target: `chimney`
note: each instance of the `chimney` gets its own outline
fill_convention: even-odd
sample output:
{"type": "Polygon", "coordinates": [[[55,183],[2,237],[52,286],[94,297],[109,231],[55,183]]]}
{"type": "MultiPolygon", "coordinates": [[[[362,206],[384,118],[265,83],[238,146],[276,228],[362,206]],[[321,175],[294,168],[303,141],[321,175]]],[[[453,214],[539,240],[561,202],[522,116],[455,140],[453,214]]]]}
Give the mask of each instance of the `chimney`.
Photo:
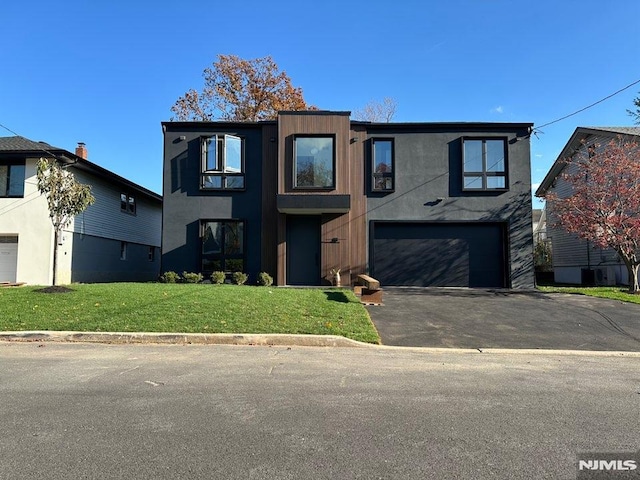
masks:
{"type": "Polygon", "coordinates": [[[76,155],[86,160],[87,158],[87,149],[84,142],[78,142],[75,152],[76,155]]]}

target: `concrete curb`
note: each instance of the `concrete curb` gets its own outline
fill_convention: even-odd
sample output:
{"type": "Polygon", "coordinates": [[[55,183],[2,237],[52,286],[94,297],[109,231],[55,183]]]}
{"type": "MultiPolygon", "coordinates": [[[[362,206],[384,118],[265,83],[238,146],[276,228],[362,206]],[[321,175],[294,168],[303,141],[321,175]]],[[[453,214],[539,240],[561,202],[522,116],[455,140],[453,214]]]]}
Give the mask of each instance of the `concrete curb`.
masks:
{"type": "Polygon", "coordinates": [[[97,332],[49,331],[7,331],[0,333],[0,341],[15,342],[75,342],[125,344],[191,344],[214,345],[263,345],[333,347],[375,347],[375,345],[356,341],[341,336],[319,335],[271,334],[209,334],[193,333],[97,332]]]}
{"type": "Polygon", "coordinates": [[[222,345],[324,347],[361,348],[390,351],[439,354],[508,355],[518,354],[526,355],[619,357],[640,358],[640,352],[536,349],[474,348],[416,347],[408,347],[370,344],[349,339],[344,337],[331,335],[281,334],[218,334],[131,332],[86,332],[64,331],[0,331],[0,342],[47,342],[129,344],[222,345]]]}

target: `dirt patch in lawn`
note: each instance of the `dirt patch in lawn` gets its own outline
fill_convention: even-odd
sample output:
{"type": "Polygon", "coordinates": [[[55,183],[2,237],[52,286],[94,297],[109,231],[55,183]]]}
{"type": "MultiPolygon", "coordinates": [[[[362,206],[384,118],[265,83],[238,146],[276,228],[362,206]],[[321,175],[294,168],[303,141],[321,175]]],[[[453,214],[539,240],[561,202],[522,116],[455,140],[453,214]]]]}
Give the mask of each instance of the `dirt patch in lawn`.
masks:
{"type": "Polygon", "coordinates": [[[74,290],[70,288],[63,286],[51,286],[47,287],[35,290],[33,291],[40,293],[66,293],[73,292],[74,290]]]}

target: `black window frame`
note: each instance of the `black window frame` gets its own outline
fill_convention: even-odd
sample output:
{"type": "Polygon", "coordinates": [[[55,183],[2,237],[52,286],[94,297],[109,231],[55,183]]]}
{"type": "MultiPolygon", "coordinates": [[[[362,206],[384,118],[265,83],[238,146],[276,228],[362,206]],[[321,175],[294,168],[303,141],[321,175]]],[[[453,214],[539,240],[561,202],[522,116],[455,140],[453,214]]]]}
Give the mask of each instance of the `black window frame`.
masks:
{"type": "Polygon", "coordinates": [[[120,198],[120,208],[121,212],[126,213],[130,215],[137,216],[137,203],[136,196],[129,192],[122,191],[120,198]],[[125,197],[123,200],[123,196],[125,197]]]}
{"type": "Polygon", "coordinates": [[[462,140],[462,190],[466,192],[500,192],[509,190],[508,160],[508,138],[503,136],[464,136],[462,140]],[[469,141],[482,141],[482,171],[465,171],[465,142],[469,141]],[[496,141],[498,140],[503,142],[503,157],[504,169],[499,171],[494,171],[488,170],[487,161],[487,154],[486,141],[496,141]],[[475,188],[465,186],[465,179],[469,177],[480,177],[482,180],[482,187],[475,188]],[[504,187],[488,187],[488,178],[504,178],[504,187]]]}
{"type": "Polygon", "coordinates": [[[246,138],[241,135],[236,135],[229,133],[217,133],[200,137],[201,172],[200,177],[200,190],[211,191],[242,191],[246,190],[246,174],[245,170],[246,142],[246,138]],[[235,172],[225,171],[227,166],[226,151],[227,138],[240,139],[240,172],[235,172]],[[217,165],[212,169],[208,168],[208,141],[215,137],[216,145],[216,161],[217,165]],[[229,179],[242,178],[242,186],[239,187],[229,186],[229,179]],[[207,185],[207,178],[214,178],[220,180],[220,186],[215,186],[207,185]]]}
{"type": "Polygon", "coordinates": [[[386,193],[395,191],[395,137],[374,137],[369,140],[371,140],[371,191],[378,193],[386,193]],[[375,144],[378,142],[389,142],[391,145],[391,172],[376,172],[375,144]],[[377,187],[376,184],[377,179],[383,179],[383,187],[377,187]],[[386,188],[386,179],[391,179],[391,188],[386,188]]]}
{"type": "Polygon", "coordinates": [[[337,161],[336,157],[337,151],[336,138],[336,134],[308,134],[295,134],[293,137],[293,142],[292,175],[293,173],[292,183],[293,189],[301,191],[331,191],[336,190],[336,167],[337,161]],[[332,161],[331,184],[330,186],[307,186],[309,185],[298,186],[297,181],[297,140],[304,138],[322,138],[331,139],[332,143],[332,161]]]}
{"type": "Polygon", "coordinates": [[[210,274],[214,271],[222,271],[228,274],[238,271],[245,272],[247,259],[247,222],[243,219],[200,219],[200,260],[201,272],[204,274],[210,274]],[[204,252],[204,248],[205,234],[208,223],[222,223],[220,253],[208,254],[204,252]],[[225,252],[227,238],[226,234],[226,230],[231,223],[242,224],[242,252],[229,254],[225,252]],[[221,265],[219,269],[205,267],[205,261],[219,261],[221,265]],[[228,268],[228,262],[235,261],[242,261],[242,269],[232,268],[228,268]]]}
{"type": "Polygon", "coordinates": [[[0,162],[0,166],[7,166],[7,172],[6,185],[3,186],[6,190],[6,195],[1,195],[0,193],[0,198],[24,198],[25,185],[26,175],[26,161],[23,159],[2,159],[0,162]],[[11,167],[22,167],[22,178],[20,184],[21,186],[20,193],[15,194],[11,194],[11,186],[12,170],[15,170],[11,167]]]}

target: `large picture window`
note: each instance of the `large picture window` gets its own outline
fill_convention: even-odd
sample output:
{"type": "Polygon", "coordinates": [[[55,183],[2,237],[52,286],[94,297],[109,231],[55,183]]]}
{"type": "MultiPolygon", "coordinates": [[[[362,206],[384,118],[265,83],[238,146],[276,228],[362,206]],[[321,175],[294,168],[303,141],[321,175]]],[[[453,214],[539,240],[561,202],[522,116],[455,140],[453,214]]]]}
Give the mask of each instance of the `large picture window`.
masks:
{"type": "Polygon", "coordinates": [[[244,140],[240,137],[229,135],[215,135],[210,137],[204,137],[201,144],[202,158],[202,166],[201,189],[245,189],[244,164],[244,140]]]}
{"type": "Polygon", "coordinates": [[[463,190],[478,190],[482,191],[493,190],[507,190],[507,157],[506,159],[507,146],[506,139],[498,138],[487,138],[483,139],[473,138],[463,138],[463,190]]]}
{"type": "Polygon", "coordinates": [[[8,161],[0,161],[0,197],[24,197],[25,170],[25,165],[23,161],[8,161]]]}
{"type": "Polygon", "coordinates": [[[245,230],[243,221],[229,220],[208,220],[202,222],[202,272],[209,273],[215,271],[234,272],[238,271],[240,272],[244,271],[245,261],[245,230]]]}
{"type": "Polygon", "coordinates": [[[334,173],[335,165],[335,136],[296,136],[294,140],[294,187],[305,189],[331,189],[335,188],[335,177],[334,173]]]}
{"type": "Polygon", "coordinates": [[[372,187],[373,191],[390,191],[394,190],[394,144],[393,139],[385,138],[387,139],[372,139],[372,178],[373,182],[372,187]]]}

